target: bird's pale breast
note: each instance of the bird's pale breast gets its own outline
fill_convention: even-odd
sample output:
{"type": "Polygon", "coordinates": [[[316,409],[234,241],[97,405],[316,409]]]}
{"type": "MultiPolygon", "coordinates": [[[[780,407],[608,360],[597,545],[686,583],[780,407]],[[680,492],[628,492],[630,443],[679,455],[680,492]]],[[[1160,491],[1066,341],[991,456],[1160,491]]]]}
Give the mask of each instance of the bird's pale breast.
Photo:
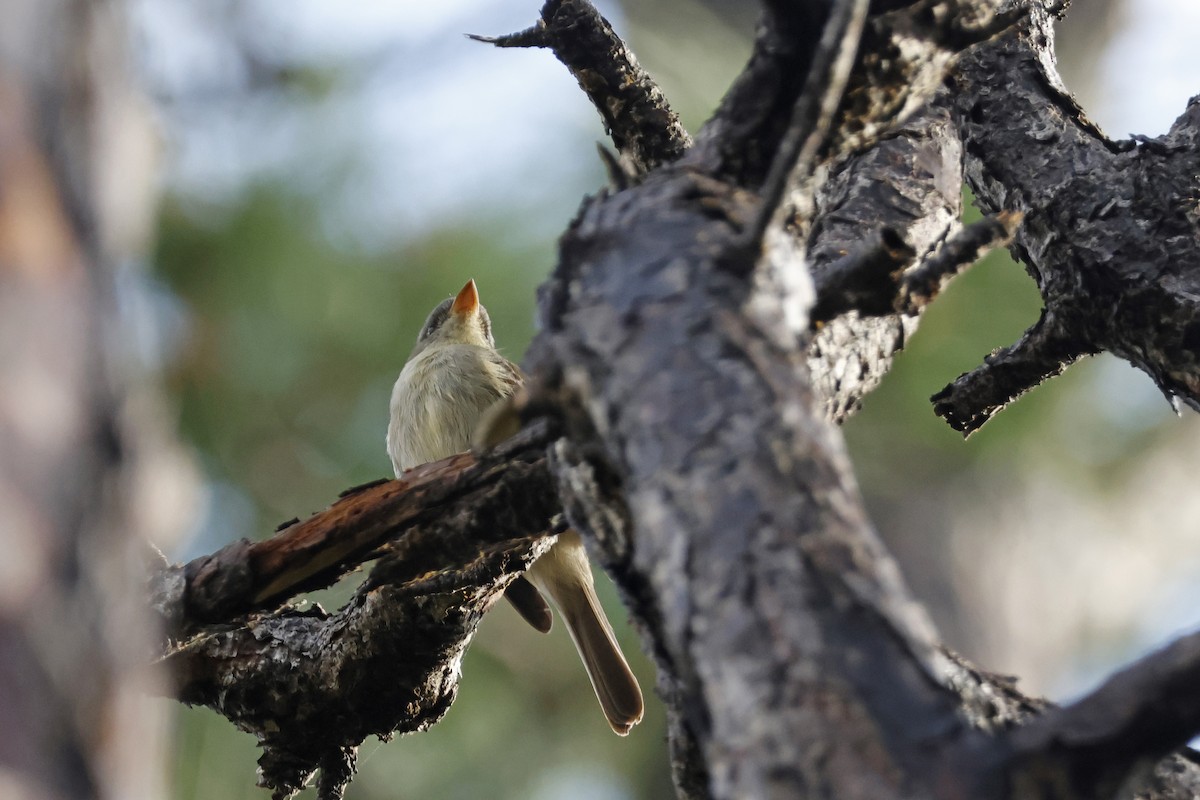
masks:
{"type": "Polygon", "coordinates": [[[404,367],[394,387],[391,400],[387,445],[396,472],[469,449],[474,431],[484,411],[509,392],[509,388],[498,378],[491,352],[475,345],[449,344],[431,347],[413,357],[404,367]]]}

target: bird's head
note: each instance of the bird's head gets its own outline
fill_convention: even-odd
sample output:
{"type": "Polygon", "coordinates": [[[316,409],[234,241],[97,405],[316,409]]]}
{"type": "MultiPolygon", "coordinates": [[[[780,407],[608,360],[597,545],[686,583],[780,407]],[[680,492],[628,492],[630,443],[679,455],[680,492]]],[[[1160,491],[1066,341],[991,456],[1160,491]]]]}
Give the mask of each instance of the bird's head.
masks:
{"type": "Polygon", "coordinates": [[[455,297],[446,299],[430,313],[417,339],[417,351],[422,350],[434,344],[468,344],[491,348],[495,347],[488,312],[480,302],[476,285],[472,278],[455,297]]]}

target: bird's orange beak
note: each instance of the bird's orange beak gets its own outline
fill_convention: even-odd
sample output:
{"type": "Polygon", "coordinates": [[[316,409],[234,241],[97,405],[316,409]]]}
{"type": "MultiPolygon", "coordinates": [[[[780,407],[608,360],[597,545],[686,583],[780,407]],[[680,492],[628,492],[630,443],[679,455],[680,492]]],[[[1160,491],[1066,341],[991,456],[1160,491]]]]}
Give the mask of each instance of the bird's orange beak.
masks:
{"type": "Polygon", "coordinates": [[[452,312],[459,315],[468,315],[474,313],[479,306],[478,292],[473,278],[462,288],[455,298],[451,308],[452,312]]]}

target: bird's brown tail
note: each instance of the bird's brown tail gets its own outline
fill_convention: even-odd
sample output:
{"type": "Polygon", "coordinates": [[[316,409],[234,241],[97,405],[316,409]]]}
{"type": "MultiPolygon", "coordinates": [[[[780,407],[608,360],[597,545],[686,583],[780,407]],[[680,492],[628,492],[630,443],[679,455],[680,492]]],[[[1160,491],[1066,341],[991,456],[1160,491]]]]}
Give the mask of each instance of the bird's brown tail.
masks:
{"type": "Polygon", "coordinates": [[[613,731],[624,737],[642,719],[644,707],[642,695],[637,681],[626,661],[592,587],[588,585],[578,586],[565,597],[554,597],[583,662],[603,711],[613,731]]]}
{"type": "Polygon", "coordinates": [[[554,603],[562,617],[583,662],[603,711],[612,729],[619,735],[627,735],[643,716],[643,699],[639,686],[620,649],[594,590],[592,575],[585,550],[577,532],[569,529],[559,535],[555,545],[532,564],[526,575],[530,582],[554,603]]]}

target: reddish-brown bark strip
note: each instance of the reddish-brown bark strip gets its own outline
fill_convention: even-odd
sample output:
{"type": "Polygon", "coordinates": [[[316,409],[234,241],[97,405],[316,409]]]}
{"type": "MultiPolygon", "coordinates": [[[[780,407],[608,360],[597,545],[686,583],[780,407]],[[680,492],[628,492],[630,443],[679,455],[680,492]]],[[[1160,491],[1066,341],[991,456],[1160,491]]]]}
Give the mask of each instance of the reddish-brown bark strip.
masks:
{"type": "Polygon", "coordinates": [[[385,555],[392,563],[404,562],[413,574],[457,563],[447,557],[452,550],[511,541],[529,540],[550,528],[551,518],[558,510],[545,462],[546,425],[537,425],[480,459],[466,452],[407,471],[402,477],[348,490],[326,510],[290,524],[269,538],[258,542],[239,541],[184,565],[167,568],[154,577],[151,589],[156,610],[171,623],[175,635],[258,611],[269,610],[300,593],[327,587],[368,560],[385,555]],[[463,514],[494,515],[495,524],[487,528],[485,537],[462,545],[457,538],[445,536],[441,519],[463,514]],[[492,508],[498,501],[507,502],[508,487],[519,485],[527,514],[516,519],[520,526],[514,529],[512,509],[492,508]]]}

